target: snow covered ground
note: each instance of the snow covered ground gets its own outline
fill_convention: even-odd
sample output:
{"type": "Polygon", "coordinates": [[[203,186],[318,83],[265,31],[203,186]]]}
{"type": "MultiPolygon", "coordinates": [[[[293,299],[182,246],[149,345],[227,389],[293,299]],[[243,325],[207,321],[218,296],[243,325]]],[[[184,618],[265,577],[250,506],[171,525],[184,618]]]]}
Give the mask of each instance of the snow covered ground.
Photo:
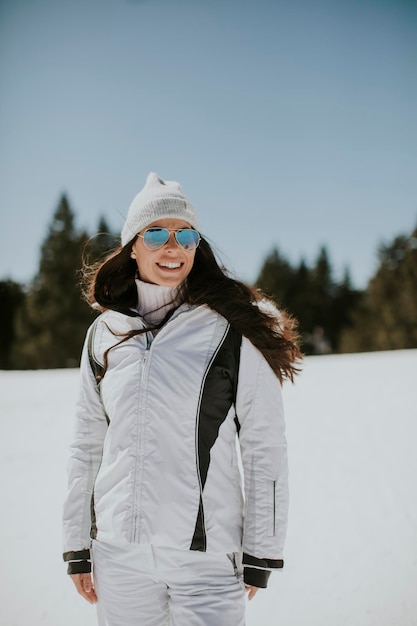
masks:
{"type": "MultiPolygon", "coordinates": [[[[417,619],[417,350],[354,355],[311,357],[306,360],[303,372],[294,386],[285,386],[285,393],[290,457],[291,507],[285,569],[271,576],[270,587],[248,604],[246,626],[416,626],[417,619]]],[[[0,469],[2,478],[0,528],[1,545],[0,623],[5,626],[94,626],[96,610],[77,596],[61,562],[61,512],[65,483],[67,447],[71,435],[73,408],[77,392],[78,372],[74,370],[25,372],[0,372],[0,469]]]]}

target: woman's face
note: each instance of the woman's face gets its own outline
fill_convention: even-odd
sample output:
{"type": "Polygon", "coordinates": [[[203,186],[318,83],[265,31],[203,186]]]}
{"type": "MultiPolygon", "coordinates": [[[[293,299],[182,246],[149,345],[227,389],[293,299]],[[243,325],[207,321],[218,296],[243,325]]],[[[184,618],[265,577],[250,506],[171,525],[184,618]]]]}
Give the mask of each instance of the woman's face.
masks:
{"type": "MultiPolygon", "coordinates": [[[[195,250],[188,251],[178,245],[173,232],[171,232],[169,239],[162,247],[156,250],[150,250],[145,246],[142,238],[139,235],[132,246],[131,257],[135,259],[138,267],[139,277],[142,281],[163,286],[175,287],[182,283],[188,275],[192,268],[195,255],[195,250]]],[[[138,234],[142,235],[146,229],[153,227],[166,228],[170,230],[174,230],[190,228],[190,225],[185,221],[172,218],[166,218],[152,222],[138,234]]]]}

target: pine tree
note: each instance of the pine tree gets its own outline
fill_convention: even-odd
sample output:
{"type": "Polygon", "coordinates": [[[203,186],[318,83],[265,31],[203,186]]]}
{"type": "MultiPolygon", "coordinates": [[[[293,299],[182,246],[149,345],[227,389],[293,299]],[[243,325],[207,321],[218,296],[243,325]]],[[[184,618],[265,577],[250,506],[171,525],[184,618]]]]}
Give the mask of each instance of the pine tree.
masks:
{"type": "Polygon", "coordinates": [[[16,339],[16,319],[19,311],[23,306],[25,299],[25,294],[23,286],[11,280],[4,280],[0,282],[0,297],[1,301],[0,314],[0,369],[10,369],[12,365],[11,357],[12,349],[16,339]]]}
{"type": "Polygon", "coordinates": [[[285,307],[288,305],[288,291],[290,290],[294,272],[290,264],[285,257],[283,257],[276,246],[267,256],[263,264],[257,280],[256,285],[271,297],[278,303],[285,307]]]}
{"type": "Polygon", "coordinates": [[[38,272],[30,287],[18,326],[18,344],[14,351],[14,366],[20,368],[53,368],[74,366],[78,364],[82,345],[86,329],[92,318],[92,314],[81,298],[78,273],[81,265],[82,248],[88,234],[75,230],[74,217],[67,198],[64,194],[60,200],[47,234],[41,248],[41,258],[38,272]]]}
{"type": "Polygon", "coordinates": [[[367,287],[362,304],[355,314],[352,328],[344,332],[342,340],[342,350],[347,351],[364,351],[412,348],[417,347],[417,228],[408,236],[397,236],[390,244],[382,246],[379,251],[379,268],[367,287]]]}
{"type": "Polygon", "coordinates": [[[315,315],[312,307],[310,304],[314,288],[311,270],[308,267],[304,259],[302,259],[294,274],[294,276],[289,293],[289,300],[291,309],[298,320],[304,335],[314,327],[315,321],[315,315]]]}
{"type": "Polygon", "coordinates": [[[342,281],[337,285],[332,304],[333,334],[333,343],[335,351],[338,352],[341,350],[341,337],[346,330],[352,327],[355,313],[361,305],[363,298],[363,292],[354,288],[351,281],[349,270],[346,268],[342,281]]]}
{"type": "Polygon", "coordinates": [[[327,249],[324,245],[320,250],[313,268],[311,274],[312,285],[310,305],[312,309],[314,318],[314,324],[312,330],[313,334],[320,332],[333,347],[334,345],[335,335],[334,331],[333,306],[333,302],[336,292],[336,286],[333,280],[332,269],[327,249]]]}

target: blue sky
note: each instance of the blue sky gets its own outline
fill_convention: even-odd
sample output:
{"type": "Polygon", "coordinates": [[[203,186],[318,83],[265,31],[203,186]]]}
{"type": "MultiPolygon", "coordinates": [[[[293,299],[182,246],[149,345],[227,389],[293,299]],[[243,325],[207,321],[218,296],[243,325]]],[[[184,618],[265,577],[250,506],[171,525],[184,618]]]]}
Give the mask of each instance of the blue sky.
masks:
{"type": "Polygon", "coordinates": [[[203,233],[215,244],[227,266],[248,282],[255,280],[265,256],[275,246],[295,264],[303,257],[312,264],[322,245],[327,245],[337,278],[349,266],[354,284],[362,288],[376,268],[377,246],[417,226],[417,4],[408,0],[18,0],[0,0],[0,276],[28,282],[37,270],[40,246],[62,191],[67,193],[80,226],[93,232],[102,214],[116,231],[121,229],[130,200],[143,185],[149,171],[180,182],[199,213],[203,233]]]}

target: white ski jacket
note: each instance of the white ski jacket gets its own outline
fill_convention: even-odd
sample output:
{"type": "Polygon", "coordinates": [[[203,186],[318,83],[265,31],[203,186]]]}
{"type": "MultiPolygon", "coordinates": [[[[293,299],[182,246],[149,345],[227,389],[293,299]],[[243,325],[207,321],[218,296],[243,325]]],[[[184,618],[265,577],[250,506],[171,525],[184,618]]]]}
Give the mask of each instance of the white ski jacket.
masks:
{"type": "Polygon", "coordinates": [[[280,383],[261,353],[246,338],[238,336],[223,317],[204,306],[192,307],[183,303],[155,337],[149,332],[118,343],[129,331],[145,327],[142,318],[109,311],[102,314],[88,332],[95,360],[103,364],[105,350],[114,346],[108,353],[108,368],[98,385],[91,366],[86,340],[81,361],[81,389],[76,414],[75,434],[69,461],[69,488],[64,509],[64,559],[69,562],[69,573],[89,571],[89,551],[91,538],[112,544],[143,543],[175,548],[228,553],[243,553],[246,583],[266,587],[270,569],[282,567],[288,503],[286,440],[280,383]]]}

